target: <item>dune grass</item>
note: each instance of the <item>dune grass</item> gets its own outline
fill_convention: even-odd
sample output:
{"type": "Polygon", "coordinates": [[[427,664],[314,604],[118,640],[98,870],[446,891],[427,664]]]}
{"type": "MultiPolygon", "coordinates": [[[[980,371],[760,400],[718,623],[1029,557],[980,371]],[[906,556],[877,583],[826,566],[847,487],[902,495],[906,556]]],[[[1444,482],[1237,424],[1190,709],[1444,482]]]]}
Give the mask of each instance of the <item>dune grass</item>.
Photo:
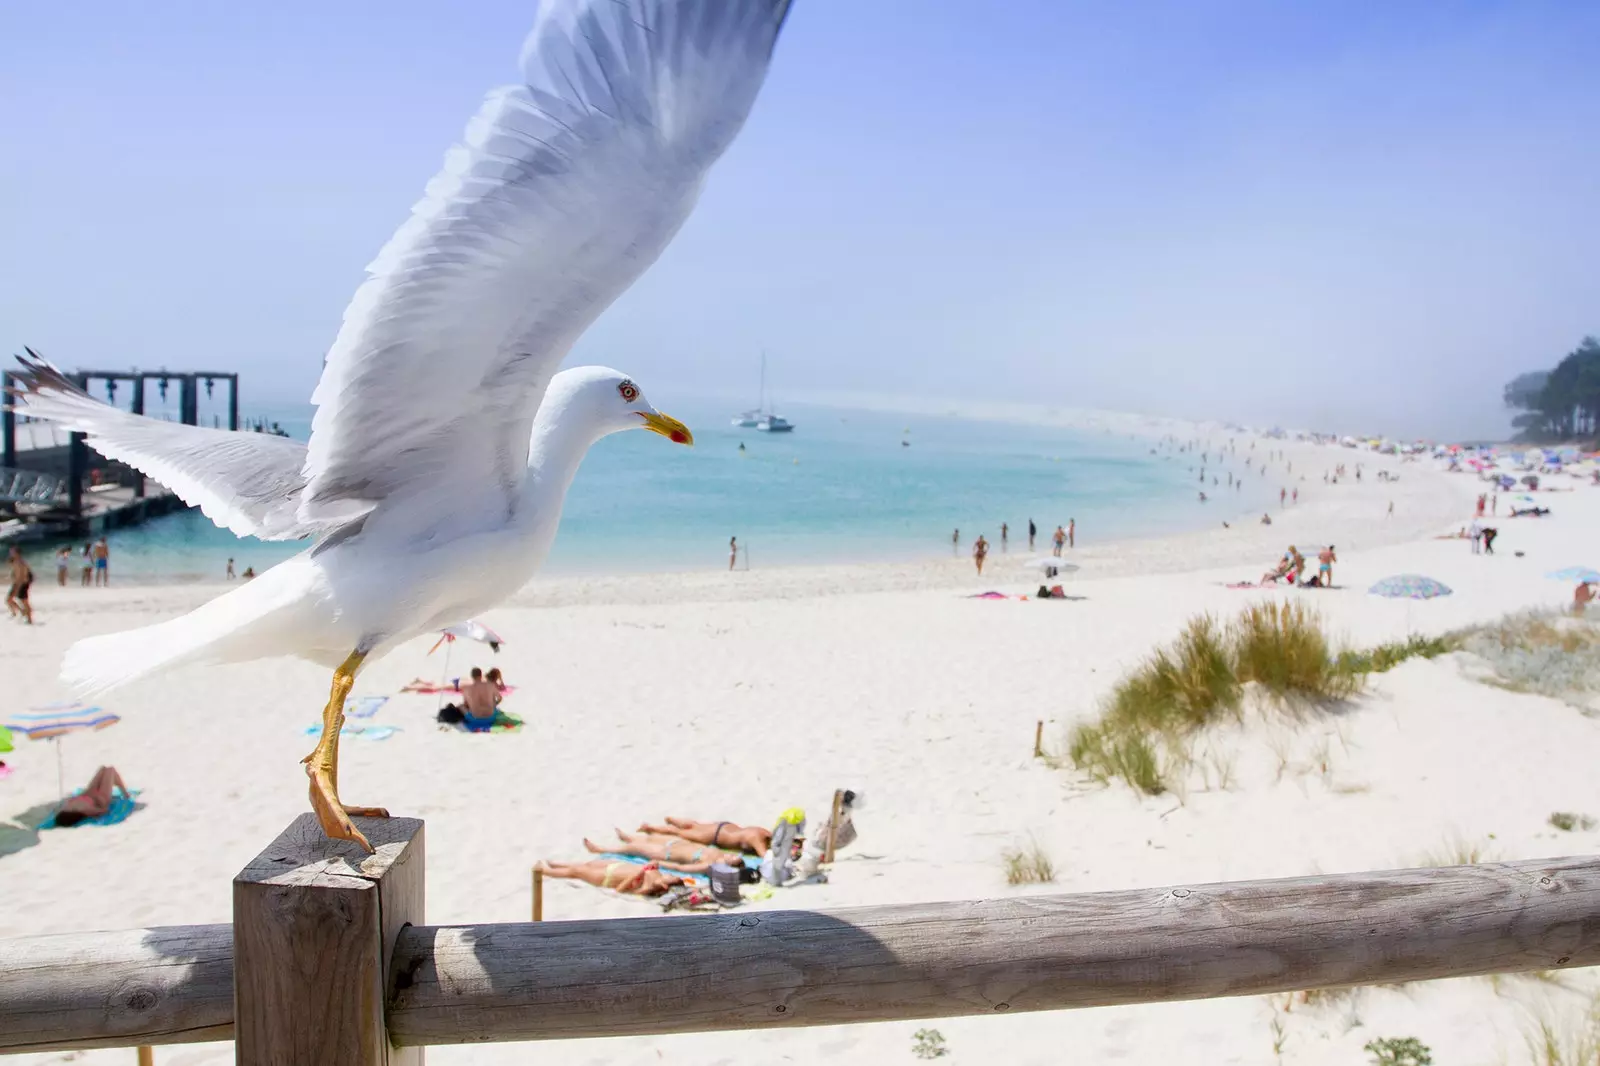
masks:
{"type": "Polygon", "coordinates": [[[1362,674],[1341,668],[1316,613],[1297,603],[1248,606],[1226,627],[1207,614],[1191,619],[1173,645],[1155,651],[1111,691],[1098,720],[1075,727],[1069,738],[1069,757],[1075,766],[1103,784],[1119,778],[1145,795],[1166,792],[1174,773],[1193,762],[1190,749],[1195,735],[1211,725],[1240,718],[1245,683],[1254,683],[1280,705],[1325,703],[1350,696],[1361,688],[1362,674]]]}
{"type": "Polygon", "coordinates": [[[1571,812],[1552,812],[1548,819],[1548,824],[1557,829],[1566,832],[1571,832],[1579,829],[1587,831],[1594,828],[1596,824],[1595,818],[1586,814],[1571,812]]]}
{"type": "Polygon", "coordinates": [[[1431,659],[1457,649],[1460,638],[1455,636],[1429,637],[1413,634],[1404,641],[1381,644],[1369,649],[1343,651],[1338,655],[1337,664],[1340,671],[1351,674],[1365,674],[1385,672],[1405,661],[1417,657],[1431,659]]]}
{"type": "Polygon", "coordinates": [[[1001,854],[1008,885],[1047,883],[1055,881],[1055,872],[1052,860],[1037,841],[1030,839],[1027,845],[1008,849],[1001,854]]]}
{"type": "Polygon", "coordinates": [[[1511,691],[1535,693],[1563,699],[1600,690],[1600,626],[1591,619],[1574,618],[1547,611],[1532,611],[1511,615],[1494,624],[1479,627],[1456,637],[1461,649],[1482,658],[1494,673],[1490,682],[1511,691]]]}

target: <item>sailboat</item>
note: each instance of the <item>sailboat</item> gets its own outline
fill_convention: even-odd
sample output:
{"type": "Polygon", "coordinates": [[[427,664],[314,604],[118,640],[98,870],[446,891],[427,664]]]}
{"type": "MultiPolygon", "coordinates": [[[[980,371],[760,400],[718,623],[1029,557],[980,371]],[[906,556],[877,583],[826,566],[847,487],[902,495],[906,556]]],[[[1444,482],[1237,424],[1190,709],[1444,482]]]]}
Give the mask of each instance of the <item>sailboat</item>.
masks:
{"type": "Polygon", "coordinates": [[[741,413],[732,419],[732,425],[741,428],[753,428],[765,432],[791,432],[794,427],[789,421],[766,410],[765,382],[766,368],[766,355],[763,349],[761,360],[760,390],[758,407],[741,413]]]}

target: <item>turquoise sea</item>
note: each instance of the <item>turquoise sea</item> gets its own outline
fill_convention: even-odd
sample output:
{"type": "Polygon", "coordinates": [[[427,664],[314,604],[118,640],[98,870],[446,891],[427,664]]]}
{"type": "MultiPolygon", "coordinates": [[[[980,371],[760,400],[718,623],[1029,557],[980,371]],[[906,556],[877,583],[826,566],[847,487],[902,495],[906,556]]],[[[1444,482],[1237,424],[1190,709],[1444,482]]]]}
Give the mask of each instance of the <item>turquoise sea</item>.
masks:
{"type": "MultiPolygon", "coordinates": [[[[663,405],[693,427],[696,447],[674,447],[655,435],[631,432],[607,438],[589,453],[569,495],[547,573],[644,572],[726,567],[728,538],[737,535],[751,566],[890,560],[950,555],[952,530],[960,528],[963,552],[980,531],[998,545],[1001,521],[1010,523],[1013,551],[1024,547],[1028,518],[1037,522],[1042,548],[1056,525],[1077,518],[1079,543],[1196,528],[1265,506],[1267,486],[1253,483],[1240,493],[1206,486],[1214,502],[1199,506],[1189,457],[1152,456],[1150,440],[1011,423],[790,405],[782,411],[798,428],[779,436],[733,427],[725,404],[663,405]]],[[[112,534],[114,574],[143,581],[183,581],[222,577],[228,556],[259,571],[306,546],[235,538],[192,510],[112,534]]],[[[301,440],[309,433],[310,406],[245,408],[245,417],[275,420],[301,440]]]]}

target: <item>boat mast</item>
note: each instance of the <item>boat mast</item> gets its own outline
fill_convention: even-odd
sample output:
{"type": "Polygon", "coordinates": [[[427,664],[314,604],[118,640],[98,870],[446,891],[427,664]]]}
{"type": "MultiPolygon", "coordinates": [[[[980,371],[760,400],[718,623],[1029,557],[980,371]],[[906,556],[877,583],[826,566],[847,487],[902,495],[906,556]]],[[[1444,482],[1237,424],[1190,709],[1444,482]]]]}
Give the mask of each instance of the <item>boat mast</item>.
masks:
{"type": "Polygon", "coordinates": [[[761,354],[760,383],[758,398],[758,413],[765,412],[766,408],[765,391],[766,355],[764,347],[761,354]]]}

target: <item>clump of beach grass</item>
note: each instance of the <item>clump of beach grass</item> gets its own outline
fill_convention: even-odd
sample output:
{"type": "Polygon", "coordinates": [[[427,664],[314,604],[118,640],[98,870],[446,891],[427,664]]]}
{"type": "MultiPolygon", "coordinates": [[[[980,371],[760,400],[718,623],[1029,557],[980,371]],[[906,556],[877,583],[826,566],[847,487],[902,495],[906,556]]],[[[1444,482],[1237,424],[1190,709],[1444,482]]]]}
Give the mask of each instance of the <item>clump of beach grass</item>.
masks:
{"type": "Polygon", "coordinates": [[[1017,846],[1006,850],[1002,855],[1007,884],[1012,885],[1047,883],[1055,881],[1055,872],[1052,860],[1037,841],[1030,838],[1026,846],[1017,846]]]}
{"type": "Polygon", "coordinates": [[[1531,1061],[1538,1066],[1591,1066],[1600,1061],[1600,999],[1592,999],[1582,1011],[1551,1012],[1548,1008],[1536,1014],[1524,1032],[1524,1038],[1531,1061]]]}
{"type": "Polygon", "coordinates": [[[1326,702],[1347,698],[1361,689],[1361,674],[1349,669],[1341,669],[1317,614],[1298,601],[1253,603],[1242,611],[1230,627],[1229,634],[1238,681],[1255,683],[1280,702],[1326,702]]]}
{"type": "Polygon", "coordinates": [[[1368,649],[1342,651],[1335,662],[1340,671],[1351,674],[1384,673],[1410,658],[1431,659],[1458,649],[1460,637],[1453,635],[1427,637],[1413,633],[1406,640],[1381,644],[1368,649]]]}
{"type": "Polygon", "coordinates": [[[1566,832],[1571,832],[1579,829],[1587,831],[1594,828],[1597,824],[1595,818],[1586,814],[1559,811],[1551,813],[1548,819],[1548,824],[1557,829],[1566,832]]]}
{"type": "Polygon", "coordinates": [[[1458,835],[1454,835],[1446,838],[1440,847],[1424,853],[1418,861],[1418,867],[1443,867],[1473,865],[1495,860],[1486,841],[1470,841],[1458,835]]]}

